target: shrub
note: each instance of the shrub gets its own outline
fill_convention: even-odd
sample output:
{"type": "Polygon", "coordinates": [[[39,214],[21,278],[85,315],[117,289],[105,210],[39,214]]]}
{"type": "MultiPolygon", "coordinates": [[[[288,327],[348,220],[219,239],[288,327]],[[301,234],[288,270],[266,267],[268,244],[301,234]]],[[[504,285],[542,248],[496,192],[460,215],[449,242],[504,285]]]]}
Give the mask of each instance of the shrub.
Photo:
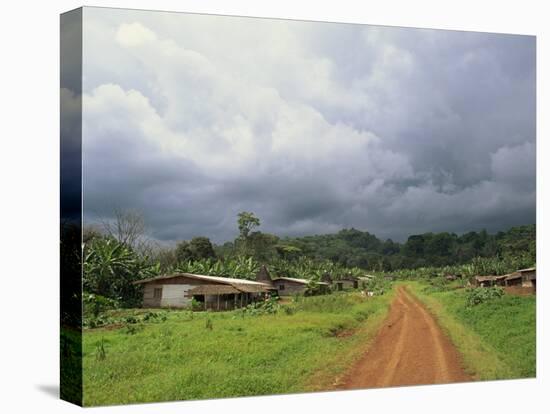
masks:
{"type": "Polygon", "coordinates": [[[102,339],[97,343],[96,344],[95,356],[97,361],[102,361],[106,359],[105,342],[104,338],[100,338],[102,339]]]}
{"type": "Polygon", "coordinates": [[[191,309],[192,311],[196,311],[203,310],[204,307],[202,302],[199,301],[194,298],[192,298],[191,303],[191,309]]]}
{"type": "Polygon", "coordinates": [[[293,308],[289,306],[282,306],[282,308],[285,314],[288,315],[293,315],[295,312],[294,308],[293,308]]]}
{"type": "Polygon", "coordinates": [[[135,324],[139,322],[137,318],[135,316],[129,315],[131,316],[127,316],[124,321],[128,324],[135,324]]]}
{"type": "Polygon", "coordinates": [[[369,317],[373,312],[373,311],[369,309],[370,310],[363,310],[357,311],[354,315],[355,319],[359,322],[362,322],[368,319],[369,317]]]}
{"type": "Polygon", "coordinates": [[[268,314],[273,314],[277,313],[280,308],[277,297],[270,296],[264,300],[252,303],[247,306],[242,308],[241,311],[242,315],[252,315],[254,316],[268,314]]]}
{"type": "Polygon", "coordinates": [[[123,332],[129,335],[133,335],[137,333],[143,329],[143,325],[141,324],[128,324],[123,328],[123,332]]]}
{"type": "Polygon", "coordinates": [[[499,298],[503,296],[504,292],[503,288],[496,286],[492,287],[486,287],[488,288],[480,287],[476,288],[468,289],[466,299],[467,306],[473,306],[495,299],[499,298]]]}
{"type": "Polygon", "coordinates": [[[113,309],[118,309],[119,305],[118,301],[100,295],[92,294],[83,294],[83,308],[85,317],[89,317],[91,316],[96,317],[102,312],[113,309]]]}

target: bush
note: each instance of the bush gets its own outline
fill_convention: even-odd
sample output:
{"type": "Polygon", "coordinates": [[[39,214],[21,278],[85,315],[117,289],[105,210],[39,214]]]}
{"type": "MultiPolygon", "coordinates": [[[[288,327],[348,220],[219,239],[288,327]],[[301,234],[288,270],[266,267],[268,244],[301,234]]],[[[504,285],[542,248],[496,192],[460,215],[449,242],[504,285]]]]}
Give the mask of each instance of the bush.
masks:
{"type": "Polygon", "coordinates": [[[139,321],[135,316],[129,315],[124,319],[125,323],[130,324],[135,324],[139,322],[139,321]]]}
{"type": "Polygon", "coordinates": [[[95,356],[97,361],[102,361],[106,359],[105,341],[104,338],[100,338],[102,339],[98,342],[96,344],[95,356]]]}
{"type": "Polygon", "coordinates": [[[254,316],[268,314],[273,314],[277,313],[280,308],[277,297],[270,296],[264,300],[252,303],[245,307],[241,309],[242,315],[252,315],[254,316]]]}
{"type": "Polygon", "coordinates": [[[203,303],[197,300],[193,297],[191,301],[191,310],[194,311],[199,311],[204,309],[204,307],[203,303]]]}
{"type": "Polygon", "coordinates": [[[501,298],[504,293],[504,289],[495,285],[494,287],[486,287],[488,288],[480,287],[476,288],[468,289],[466,299],[467,306],[474,306],[494,299],[501,298]]]}
{"type": "Polygon", "coordinates": [[[354,315],[355,319],[359,322],[362,322],[366,320],[370,317],[373,312],[373,311],[369,309],[370,310],[363,310],[357,311],[354,315]]]}
{"type": "Polygon", "coordinates": [[[83,309],[85,317],[91,316],[96,317],[102,312],[107,310],[118,309],[119,305],[118,301],[100,295],[92,294],[86,294],[86,292],[83,296],[83,309]]]}
{"type": "Polygon", "coordinates": [[[123,330],[124,333],[129,335],[133,335],[139,332],[139,331],[143,330],[144,326],[141,324],[129,324],[125,326],[123,330]]]}
{"type": "Polygon", "coordinates": [[[292,315],[296,312],[295,311],[292,307],[288,306],[283,306],[281,307],[286,315],[292,315]]]}

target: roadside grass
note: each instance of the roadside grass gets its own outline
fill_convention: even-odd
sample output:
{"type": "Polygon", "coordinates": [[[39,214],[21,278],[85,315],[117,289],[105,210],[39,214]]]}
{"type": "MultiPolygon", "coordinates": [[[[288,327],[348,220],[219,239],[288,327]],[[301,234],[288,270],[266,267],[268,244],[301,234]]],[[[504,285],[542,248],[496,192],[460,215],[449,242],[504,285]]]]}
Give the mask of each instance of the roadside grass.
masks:
{"type": "MultiPolygon", "coordinates": [[[[168,311],[165,320],[122,327],[91,329],[83,331],[84,406],[243,396],[301,392],[332,389],[336,386],[335,380],[359,357],[376,333],[387,312],[394,292],[390,291],[386,295],[366,299],[355,293],[304,298],[286,305],[277,314],[250,316],[238,311],[214,313],[210,312],[168,311]]],[[[117,316],[124,317],[124,313],[120,311],[117,316]]]]}
{"type": "Polygon", "coordinates": [[[523,297],[508,295],[470,307],[466,306],[466,291],[462,289],[442,291],[434,291],[424,284],[417,282],[410,282],[406,284],[423,303],[430,309],[459,351],[463,356],[465,367],[468,373],[477,379],[484,380],[506,379],[534,377],[536,373],[536,300],[534,296],[523,297]]]}

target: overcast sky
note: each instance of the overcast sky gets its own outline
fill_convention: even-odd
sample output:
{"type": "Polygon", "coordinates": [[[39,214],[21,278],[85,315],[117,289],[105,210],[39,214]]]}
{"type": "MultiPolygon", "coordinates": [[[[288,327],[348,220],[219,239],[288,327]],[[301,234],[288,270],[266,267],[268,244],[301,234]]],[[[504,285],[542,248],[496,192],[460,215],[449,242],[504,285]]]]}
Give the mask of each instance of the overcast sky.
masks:
{"type": "MultiPolygon", "coordinates": [[[[152,238],[169,242],[204,235],[219,243],[237,236],[236,216],[241,210],[251,211],[261,218],[263,231],[289,236],[328,233],[352,227],[401,241],[409,234],[433,231],[499,230],[535,222],[535,37],[386,27],[86,8],[84,14],[83,117],[84,200],[85,218],[90,223],[96,216],[108,216],[114,207],[138,209],[144,213],[152,238]]],[[[63,99],[75,99],[66,90],[63,99]]]]}

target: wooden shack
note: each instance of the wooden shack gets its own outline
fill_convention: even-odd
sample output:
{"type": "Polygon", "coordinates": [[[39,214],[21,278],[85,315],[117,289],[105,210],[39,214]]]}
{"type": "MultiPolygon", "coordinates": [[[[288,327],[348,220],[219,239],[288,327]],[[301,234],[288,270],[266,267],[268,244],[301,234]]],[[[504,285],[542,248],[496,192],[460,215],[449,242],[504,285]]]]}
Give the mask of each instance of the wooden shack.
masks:
{"type": "Polygon", "coordinates": [[[504,275],[506,276],[505,281],[505,286],[521,286],[522,282],[522,276],[520,272],[515,272],[510,274],[504,275]]]}
{"type": "Polygon", "coordinates": [[[519,270],[518,271],[521,275],[521,283],[522,287],[528,287],[532,288],[536,290],[536,269],[537,268],[533,267],[532,268],[528,268],[519,270]]]}
{"type": "Polygon", "coordinates": [[[473,280],[473,284],[476,286],[481,287],[500,286],[504,286],[507,275],[491,275],[489,276],[475,276],[473,280]]]}
{"type": "Polygon", "coordinates": [[[148,308],[166,307],[181,308],[190,307],[193,299],[200,304],[201,309],[226,310],[247,305],[251,302],[260,299],[270,292],[270,286],[263,283],[241,279],[183,273],[164,275],[133,282],[143,285],[143,301],[142,306],[148,308]]]}
{"type": "Polygon", "coordinates": [[[340,291],[342,290],[353,289],[357,289],[359,286],[359,279],[351,276],[345,276],[335,282],[336,286],[336,290],[340,291]]]}
{"type": "MultiPolygon", "coordinates": [[[[299,294],[305,294],[310,283],[310,281],[306,279],[301,279],[285,277],[278,277],[273,279],[273,283],[278,292],[279,296],[289,296],[299,294]]],[[[325,282],[316,282],[316,284],[319,288],[319,293],[323,293],[323,291],[328,289],[329,284],[325,282]]]]}

